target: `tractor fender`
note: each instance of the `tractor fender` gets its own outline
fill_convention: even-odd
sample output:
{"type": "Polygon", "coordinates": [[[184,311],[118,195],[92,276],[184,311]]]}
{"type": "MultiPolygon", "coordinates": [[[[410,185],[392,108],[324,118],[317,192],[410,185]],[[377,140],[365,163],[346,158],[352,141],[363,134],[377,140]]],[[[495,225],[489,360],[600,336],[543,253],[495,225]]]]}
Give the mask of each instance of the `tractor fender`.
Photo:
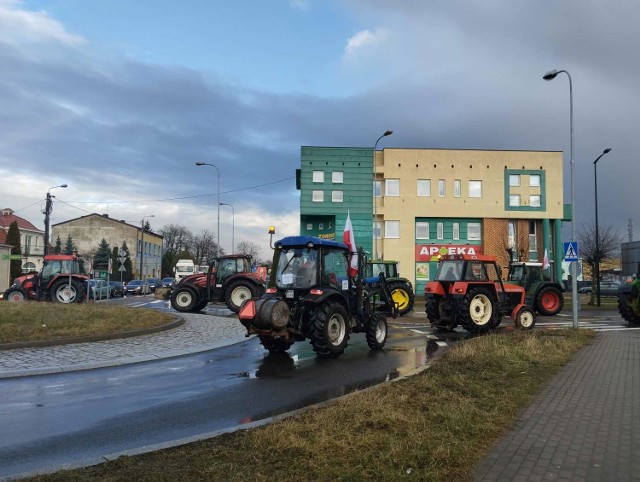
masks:
{"type": "Polygon", "coordinates": [[[323,289],[321,294],[314,294],[310,292],[306,295],[304,299],[304,303],[308,303],[317,305],[323,303],[330,301],[335,301],[341,304],[348,313],[348,305],[345,296],[341,293],[336,290],[332,289],[323,289]]]}

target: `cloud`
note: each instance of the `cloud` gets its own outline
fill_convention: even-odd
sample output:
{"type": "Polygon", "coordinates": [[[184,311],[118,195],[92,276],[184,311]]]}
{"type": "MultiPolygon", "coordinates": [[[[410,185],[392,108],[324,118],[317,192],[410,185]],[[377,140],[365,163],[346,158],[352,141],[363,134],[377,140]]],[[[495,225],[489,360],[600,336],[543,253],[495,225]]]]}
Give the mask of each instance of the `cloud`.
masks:
{"type": "Polygon", "coordinates": [[[367,29],[359,32],[348,39],[344,54],[346,60],[354,59],[360,52],[369,52],[385,42],[390,37],[390,33],[387,29],[379,28],[372,31],[367,29]]]}

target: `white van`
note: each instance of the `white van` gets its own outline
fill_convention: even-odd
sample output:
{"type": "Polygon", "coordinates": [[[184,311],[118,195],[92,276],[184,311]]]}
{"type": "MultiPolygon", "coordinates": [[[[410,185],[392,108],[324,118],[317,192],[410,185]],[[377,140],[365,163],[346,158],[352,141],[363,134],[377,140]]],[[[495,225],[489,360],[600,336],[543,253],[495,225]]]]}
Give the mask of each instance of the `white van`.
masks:
{"type": "Polygon", "coordinates": [[[180,259],[176,264],[174,268],[175,278],[175,285],[182,279],[194,273],[195,271],[195,265],[193,260],[187,259],[180,259]]]}

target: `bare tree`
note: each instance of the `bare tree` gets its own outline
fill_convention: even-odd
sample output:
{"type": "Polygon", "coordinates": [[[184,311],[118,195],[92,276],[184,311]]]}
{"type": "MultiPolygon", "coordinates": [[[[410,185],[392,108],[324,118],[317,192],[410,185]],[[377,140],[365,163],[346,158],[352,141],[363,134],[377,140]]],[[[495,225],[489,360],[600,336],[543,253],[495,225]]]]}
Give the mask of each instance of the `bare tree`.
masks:
{"type": "Polygon", "coordinates": [[[257,261],[261,253],[261,248],[255,243],[248,241],[242,241],[237,244],[237,253],[241,254],[250,255],[254,261],[257,261]]]}
{"type": "Polygon", "coordinates": [[[578,233],[579,249],[579,254],[582,259],[591,269],[593,286],[590,304],[593,304],[596,292],[595,281],[596,280],[595,271],[596,262],[598,259],[601,266],[604,260],[616,258],[620,253],[622,238],[618,231],[609,226],[599,226],[598,233],[598,249],[596,249],[596,231],[595,222],[588,225],[581,225],[578,233]]]}
{"type": "Polygon", "coordinates": [[[183,226],[171,224],[163,226],[160,231],[160,233],[164,238],[164,244],[165,252],[173,254],[177,254],[184,251],[189,251],[193,242],[193,236],[189,229],[183,226]]]}
{"type": "Polygon", "coordinates": [[[190,251],[194,256],[197,263],[201,265],[208,264],[208,261],[215,255],[217,248],[217,244],[212,233],[204,229],[200,234],[195,236],[192,243],[190,251]]]}

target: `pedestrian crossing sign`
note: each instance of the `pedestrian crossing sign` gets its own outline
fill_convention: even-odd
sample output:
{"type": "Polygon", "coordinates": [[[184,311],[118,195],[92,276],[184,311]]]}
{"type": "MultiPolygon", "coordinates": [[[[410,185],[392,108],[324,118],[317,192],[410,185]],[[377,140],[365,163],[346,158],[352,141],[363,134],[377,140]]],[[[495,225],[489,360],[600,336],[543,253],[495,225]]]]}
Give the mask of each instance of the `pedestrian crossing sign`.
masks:
{"type": "Polygon", "coordinates": [[[569,242],[564,242],[564,261],[569,262],[578,261],[578,251],[577,242],[573,241],[569,242]]]}

